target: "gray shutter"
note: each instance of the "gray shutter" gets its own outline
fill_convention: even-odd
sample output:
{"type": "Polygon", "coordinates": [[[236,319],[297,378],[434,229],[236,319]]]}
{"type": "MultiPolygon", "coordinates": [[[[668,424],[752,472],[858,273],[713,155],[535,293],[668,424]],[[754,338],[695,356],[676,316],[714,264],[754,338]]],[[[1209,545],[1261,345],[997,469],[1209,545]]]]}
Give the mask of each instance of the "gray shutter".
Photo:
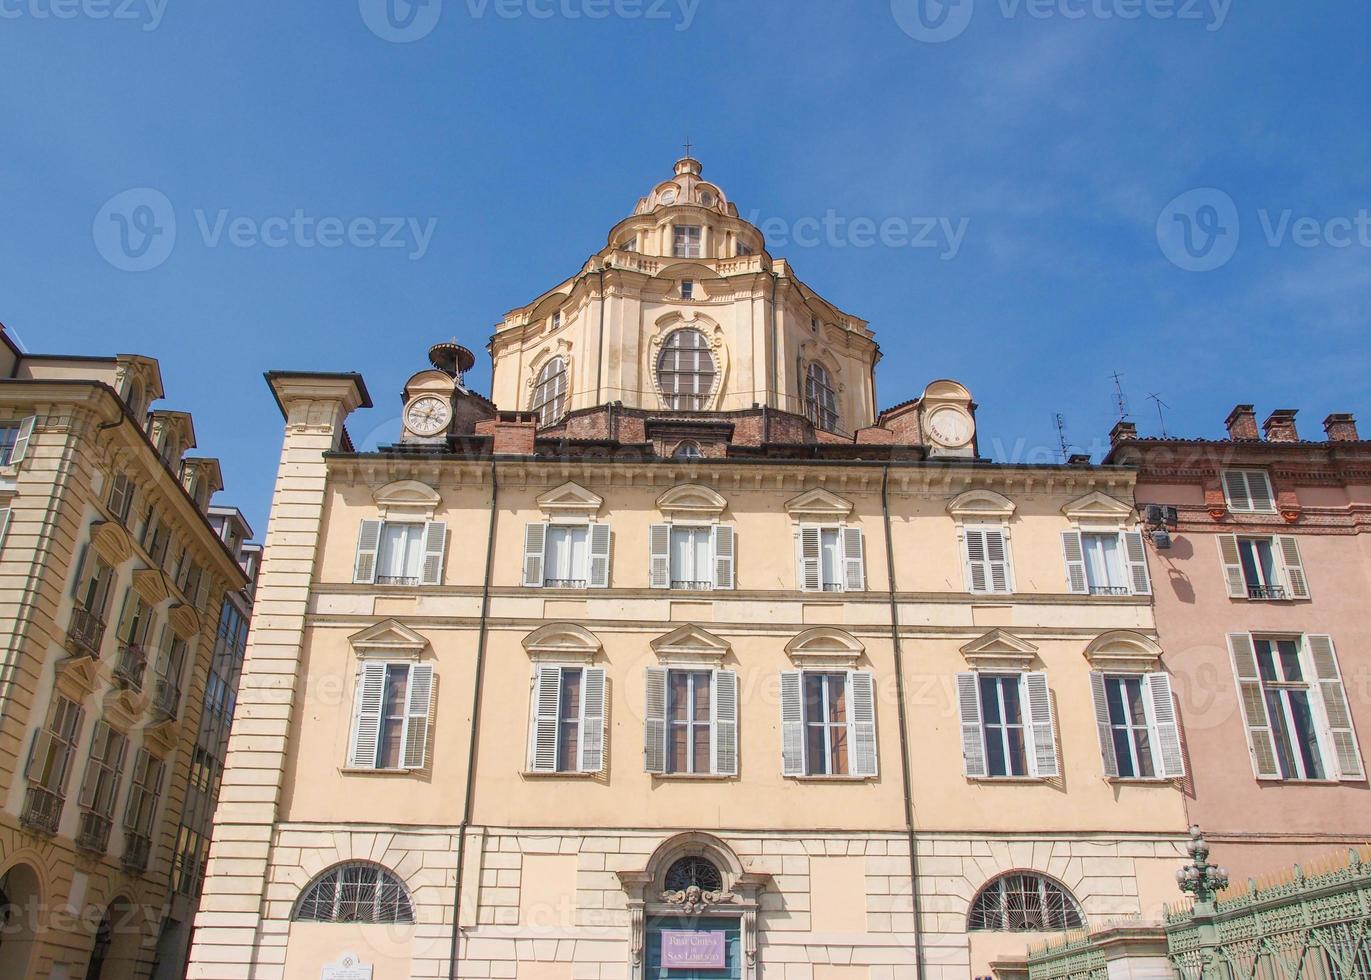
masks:
{"type": "Polygon", "coordinates": [[[850,775],[861,777],[875,777],[878,773],[878,750],[876,736],[874,681],[873,673],[866,671],[849,671],[847,677],[847,699],[849,718],[850,775]]]}
{"type": "Polygon", "coordinates": [[[1105,774],[1109,777],[1119,777],[1119,768],[1113,739],[1111,719],[1109,713],[1105,675],[1097,671],[1090,672],[1093,702],[1098,735],[1105,774]]]}
{"type": "Polygon", "coordinates": [[[649,571],[650,587],[660,589],[669,589],[671,582],[670,555],[670,525],[662,524],[653,524],[650,528],[649,540],[650,546],[650,567],[649,571]]]}
{"type": "Polygon", "coordinates": [[[645,740],[645,772],[662,774],[666,771],[667,753],[667,669],[653,667],[646,669],[645,686],[644,736],[645,740]]]}
{"type": "Polygon", "coordinates": [[[557,772],[557,749],[561,677],[562,667],[548,665],[537,665],[534,675],[532,712],[528,754],[530,772],[557,772]]]}
{"type": "Polygon", "coordinates": [[[1329,736],[1334,747],[1340,780],[1361,781],[1366,777],[1363,762],[1358,746],[1349,705],[1331,636],[1314,634],[1306,636],[1306,640],[1318,682],[1329,736]]]}
{"type": "Polygon", "coordinates": [[[713,527],[714,588],[728,590],[735,588],[735,559],[736,543],[734,529],[731,525],[720,524],[713,527]]]}
{"type": "Polygon", "coordinates": [[[209,597],[210,581],[210,573],[204,569],[196,567],[199,574],[194,601],[196,608],[206,612],[207,601],[209,597]]]}
{"type": "Polygon", "coordinates": [[[1242,566],[1236,535],[1227,534],[1217,536],[1218,547],[1225,576],[1229,598],[1248,598],[1247,586],[1242,566]]]}
{"type": "Polygon", "coordinates": [[[801,776],[806,774],[803,704],[803,676],[800,670],[786,670],[781,672],[780,681],[781,723],[783,776],[801,776]]]}
{"type": "Polygon", "coordinates": [[[1004,530],[985,530],[986,554],[990,577],[990,590],[995,593],[1011,593],[1013,590],[1007,539],[1004,530]]]}
{"type": "Polygon", "coordinates": [[[985,593],[988,588],[988,574],[984,533],[974,529],[964,529],[964,557],[968,590],[973,593],[985,593]]]}
{"type": "Polygon", "coordinates": [[[582,680],[582,699],[579,729],[581,741],[579,759],[579,770],[585,773],[598,773],[604,771],[604,762],[606,686],[605,668],[584,668],[582,680]]]}
{"type": "Polygon", "coordinates": [[[1084,560],[1082,537],[1079,531],[1064,531],[1061,535],[1066,568],[1069,592],[1073,594],[1088,594],[1089,590],[1084,560]]]}
{"type": "Polygon", "coordinates": [[[1263,471],[1248,471],[1246,475],[1248,488],[1253,510],[1260,512],[1269,512],[1275,509],[1274,496],[1268,474],[1263,471]]]}
{"type": "Polygon", "coordinates": [[[1222,477],[1229,508],[1235,511],[1249,511],[1253,509],[1252,496],[1249,492],[1246,476],[1242,471],[1225,471],[1222,477]]]}
{"type": "Polygon", "coordinates": [[[427,522],[424,532],[424,556],[421,583],[425,585],[440,585],[443,581],[448,527],[446,522],[427,522]]]}
{"type": "Polygon", "coordinates": [[[1285,572],[1285,578],[1290,596],[1296,599],[1310,599],[1310,593],[1297,537],[1290,536],[1278,536],[1276,542],[1285,572]]]}
{"type": "Polygon", "coordinates": [[[547,524],[543,522],[534,522],[526,525],[524,549],[523,582],[525,587],[540,588],[544,586],[544,567],[547,524]]]}
{"type": "Polygon", "coordinates": [[[957,673],[958,701],[961,724],[965,775],[972,778],[985,777],[988,773],[982,717],[979,695],[978,676],[974,673],[957,673]]]}
{"type": "Polygon", "coordinates": [[[1152,724],[1151,741],[1158,775],[1168,778],[1180,778],[1186,775],[1177,719],[1169,674],[1159,671],[1145,675],[1152,724]]]}
{"type": "Polygon", "coordinates": [[[348,764],[349,768],[376,769],[379,740],[380,718],[383,705],[386,671],[386,664],[377,662],[362,663],[357,685],[352,734],[348,764]]]}
{"type": "Polygon", "coordinates": [[[711,687],[712,771],[714,775],[735,776],[738,769],[738,710],[737,673],[731,670],[715,670],[713,675],[711,687]]]}
{"type": "Polygon", "coordinates": [[[136,833],[141,832],[142,822],[141,816],[144,793],[143,785],[146,778],[149,758],[147,750],[141,748],[136,752],[132,775],[130,789],[126,803],[123,820],[124,825],[136,833]]]}
{"type": "MultiPolygon", "coordinates": [[[[47,726],[36,732],[30,747],[30,751],[24,772],[25,779],[35,783],[41,783],[35,778],[34,767],[36,761],[45,758],[52,750],[55,735],[47,726]]],[[[55,787],[45,787],[59,792],[55,787]]],[[[51,774],[48,779],[51,781],[51,774]]]]}
{"type": "Polygon", "coordinates": [[[364,520],[360,522],[354,572],[354,583],[375,583],[377,558],[383,524],[380,520],[364,520]]]}
{"type": "Polygon", "coordinates": [[[69,772],[75,756],[75,748],[83,728],[85,709],[74,705],[64,718],[66,722],[66,730],[59,733],[66,743],[53,778],[53,785],[46,787],[61,796],[65,797],[69,772]]]}
{"type": "Polygon", "coordinates": [[[799,532],[798,555],[800,574],[800,588],[805,591],[819,591],[823,588],[821,561],[821,528],[814,525],[802,525],[799,532]]]}
{"type": "Polygon", "coordinates": [[[844,567],[844,587],[846,591],[866,591],[865,579],[864,546],[861,528],[851,527],[842,527],[841,532],[844,567]]]}
{"type": "Polygon", "coordinates": [[[1047,674],[1042,672],[1028,672],[1023,675],[1031,737],[1032,758],[1031,762],[1033,775],[1043,778],[1052,778],[1059,775],[1055,729],[1047,674]]]}
{"type": "Polygon", "coordinates": [[[127,735],[116,734],[115,753],[111,778],[112,782],[109,798],[103,809],[103,815],[112,818],[125,767],[129,741],[127,735]]]}
{"type": "Polygon", "coordinates": [[[78,805],[85,809],[91,808],[96,800],[100,764],[107,747],[111,730],[108,724],[99,720],[94,728],[88,757],[78,798],[78,805]]]}
{"type": "Polygon", "coordinates": [[[4,542],[10,521],[11,509],[9,506],[0,507],[0,547],[3,547],[4,542]]]}
{"type": "Polygon", "coordinates": [[[1280,779],[1281,774],[1277,761],[1275,747],[1265,701],[1263,688],[1258,670],[1252,636],[1247,633],[1228,634],[1228,642],[1236,677],[1254,771],[1258,779],[1280,779]]]}
{"type": "Polygon", "coordinates": [[[121,523],[126,519],[132,499],[132,483],[123,472],[116,472],[113,477],[111,490],[108,505],[112,513],[121,523]]]}
{"type": "Polygon", "coordinates": [[[1122,534],[1122,543],[1129,573],[1132,595],[1150,595],[1152,591],[1147,561],[1147,556],[1142,533],[1135,531],[1127,531],[1122,534]]]}
{"type": "Polygon", "coordinates": [[[606,523],[592,523],[588,529],[588,557],[589,562],[588,585],[592,588],[608,588],[610,574],[611,526],[606,523]]]}
{"type": "Polygon", "coordinates": [[[419,770],[424,769],[427,761],[426,751],[433,693],[433,666],[426,664],[415,664],[410,667],[408,680],[406,717],[403,744],[402,768],[419,770]]]}
{"type": "Polygon", "coordinates": [[[10,465],[18,465],[26,457],[36,423],[36,416],[29,416],[21,422],[11,454],[10,465]]]}

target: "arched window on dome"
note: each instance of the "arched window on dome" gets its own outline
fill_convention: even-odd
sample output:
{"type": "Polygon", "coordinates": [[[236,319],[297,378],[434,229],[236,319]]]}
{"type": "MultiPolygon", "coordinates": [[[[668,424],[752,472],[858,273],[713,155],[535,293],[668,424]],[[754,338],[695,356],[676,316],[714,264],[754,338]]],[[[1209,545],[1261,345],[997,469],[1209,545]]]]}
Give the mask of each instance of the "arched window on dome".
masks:
{"type": "Polygon", "coordinates": [[[1040,874],[1021,872],[1013,872],[992,879],[972,901],[967,930],[978,931],[1044,932],[1083,928],[1084,920],[1076,901],[1062,885],[1040,874]]]}
{"type": "Polygon", "coordinates": [[[707,339],[698,329],[680,329],[671,334],[664,344],[658,360],[658,382],[661,396],[667,408],[688,411],[700,411],[705,409],[713,392],[717,376],[717,367],[707,339]]]}
{"type": "Polygon", "coordinates": [[[839,421],[836,394],[829,372],[820,362],[810,362],[807,370],[805,403],[807,416],[813,425],[821,429],[832,432],[837,432],[839,421]]]}
{"type": "Polygon", "coordinates": [[[538,424],[542,427],[550,426],[560,420],[565,411],[568,382],[567,362],[561,357],[554,357],[543,366],[538,374],[534,390],[531,408],[538,416],[538,424]]]}
{"type": "Polygon", "coordinates": [[[315,879],[304,891],[298,903],[293,917],[295,921],[372,924],[412,923],[414,919],[412,903],[407,891],[397,877],[384,867],[366,862],[349,862],[331,868],[315,879]]]}

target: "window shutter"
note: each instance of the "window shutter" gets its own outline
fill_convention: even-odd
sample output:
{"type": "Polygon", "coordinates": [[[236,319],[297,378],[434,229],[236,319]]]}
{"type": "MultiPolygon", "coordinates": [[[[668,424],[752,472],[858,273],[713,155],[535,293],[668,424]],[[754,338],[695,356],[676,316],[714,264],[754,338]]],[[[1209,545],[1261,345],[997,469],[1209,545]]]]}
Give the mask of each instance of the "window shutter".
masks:
{"type": "Polygon", "coordinates": [[[604,770],[606,679],[604,668],[584,668],[583,673],[581,714],[579,728],[581,740],[579,762],[580,771],[586,773],[598,773],[604,770]]]}
{"type": "Polygon", "coordinates": [[[1326,724],[1334,748],[1341,780],[1362,781],[1365,777],[1365,772],[1354,729],[1349,705],[1331,636],[1314,634],[1305,637],[1318,681],[1326,724]]]}
{"type": "Polygon", "coordinates": [[[670,525],[662,524],[653,524],[650,528],[650,587],[660,589],[670,589],[670,525]]]}
{"type": "Polygon", "coordinates": [[[594,523],[589,526],[588,534],[589,544],[589,563],[588,584],[590,588],[607,588],[609,584],[611,539],[611,529],[608,523],[594,523]]]}
{"type": "Polygon", "coordinates": [[[11,454],[10,465],[17,465],[25,459],[33,434],[36,422],[36,416],[29,416],[21,422],[11,454]]]}
{"type": "Polygon", "coordinates": [[[1089,590],[1085,566],[1081,532],[1073,530],[1062,533],[1062,543],[1066,566],[1067,578],[1070,594],[1088,594],[1089,590]]]}
{"type": "Polygon", "coordinates": [[[124,521],[128,513],[132,497],[132,483],[124,473],[118,471],[113,478],[109,501],[109,509],[120,522],[124,521]]]}
{"type": "Polygon", "coordinates": [[[132,775],[130,789],[126,803],[123,821],[127,828],[136,833],[142,832],[142,815],[144,791],[143,787],[146,776],[149,756],[146,750],[141,748],[136,752],[132,775]]]}
{"type": "Polygon", "coordinates": [[[523,583],[525,587],[540,588],[544,586],[544,560],[547,524],[543,522],[534,522],[526,525],[524,552],[524,562],[523,583]]]}
{"type": "Polygon", "coordinates": [[[210,580],[210,574],[197,566],[198,578],[194,600],[197,609],[206,611],[207,603],[209,598],[210,580]]]}
{"type": "Polygon", "coordinates": [[[74,757],[75,748],[84,724],[85,709],[72,705],[65,716],[65,730],[59,733],[65,741],[62,755],[52,776],[52,785],[46,787],[58,795],[65,797],[68,776],[74,757]]]}
{"type": "Polygon", "coordinates": [[[374,769],[376,765],[379,742],[380,717],[383,705],[386,671],[386,664],[378,662],[362,663],[357,689],[352,736],[348,764],[351,768],[374,769]]]}
{"type": "Polygon", "coordinates": [[[375,583],[377,556],[383,524],[380,520],[364,520],[360,522],[354,573],[354,583],[375,583]]]}
{"type": "Polygon", "coordinates": [[[874,678],[870,671],[849,671],[847,677],[847,700],[849,712],[848,730],[850,751],[850,775],[862,777],[875,777],[878,773],[878,753],[876,737],[874,678]]]}
{"type": "Polygon", "coordinates": [[[0,547],[3,547],[10,520],[11,510],[9,506],[0,507],[0,547]]]}
{"type": "Polygon", "coordinates": [[[1131,591],[1135,595],[1150,595],[1152,591],[1147,561],[1147,556],[1142,533],[1135,531],[1129,531],[1122,534],[1123,553],[1126,557],[1130,578],[1131,591]]]}
{"type": "Polygon", "coordinates": [[[101,761],[109,740],[110,728],[104,721],[98,721],[94,729],[89,754],[78,799],[78,806],[88,809],[95,804],[98,787],[98,775],[101,761]]]}
{"type": "Polygon", "coordinates": [[[1261,471],[1248,471],[1246,474],[1252,510],[1263,512],[1269,512],[1274,510],[1274,496],[1268,474],[1261,471]]]}
{"type": "Polygon", "coordinates": [[[645,740],[645,771],[649,773],[664,773],[666,769],[667,699],[667,669],[654,667],[646,669],[645,718],[644,736],[645,740]]]}
{"type": "MultiPolygon", "coordinates": [[[[32,742],[28,759],[25,768],[25,778],[31,782],[39,783],[34,770],[34,765],[37,760],[46,758],[51,751],[54,735],[50,729],[46,727],[37,731],[32,742]]],[[[44,788],[52,789],[60,794],[60,790],[52,786],[48,786],[44,788]]],[[[48,780],[51,781],[51,774],[48,780]]]]}
{"type": "Polygon", "coordinates": [[[814,525],[802,525],[799,534],[799,560],[801,589],[805,591],[822,591],[821,548],[821,528],[814,525]]]}
{"type": "Polygon", "coordinates": [[[1249,633],[1238,633],[1227,636],[1236,677],[1254,771],[1258,779],[1279,779],[1281,775],[1277,762],[1274,742],[1257,665],[1254,644],[1249,633]]]}
{"type": "Polygon", "coordinates": [[[735,551],[736,545],[734,529],[731,525],[720,524],[713,527],[714,577],[714,588],[727,590],[735,588],[735,551]]]}
{"type": "Polygon", "coordinates": [[[447,537],[447,522],[427,522],[424,532],[424,556],[421,583],[425,585],[439,585],[443,583],[447,537]]]}
{"type": "Polygon", "coordinates": [[[1229,598],[1247,598],[1248,592],[1239,552],[1237,535],[1219,535],[1217,539],[1226,581],[1229,598]]]}
{"type": "Polygon", "coordinates": [[[404,768],[418,770],[425,769],[429,722],[432,706],[433,684],[433,666],[428,664],[415,664],[410,666],[407,695],[407,711],[404,731],[402,764],[404,768]]]}
{"type": "Polygon", "coordinates": [[[738,769],[738,716],[737,673],[731,670],[715,670],[711,684],[712,772],[716,775],[735,776],[738,769]]]}
{"type": "Polygon", "coordinates": [[[973,593],[983,593],[987,591],[988,575],[984,532],[972,529],[964,529],[965,562],[968,590],[973,593]]]}
{"type": "Polygon", "coordinates": [[[801,776],[806,774],[802,682],[802,672],[798,670],[786,670],[781,672],[780,679],[783,776],[801,776]]]}
{"type": "Polygon", "coordinates": [[[561,674],[561,667],[539,664],[535,669],[533,698],[528,757],[530,772],[557,772],[557,751],[561,674]]]}
{"type": "Polygon", "coordinates": [[[86,567],[92,545],[85,543],[81,548],[76,565],[76,572],[72,587],[72,596],[78,600],[78,606],[81,595],[84,591],[86,567]]]}
{"type": "Polygon", "coordinates": [[[1297,599],[1310,599],[1310,593],[1297,537],[1291,536],[1278,536],[1276,542],[1284,568],[1286,581],[1290,596],[1297,599]]]}
{"type": "Polygon", "coordinates": [[[851,527],[844,527],[841,532],[843,547],[844,568],[845,572],[844,587],[846,591],[865,591],[864,544],[861,528],[851,527]]]}
{"type": "Polygon", "coordinates": [[[1248,489],[1246,474],[1241,471],[1224,471],[1223,476],[1223,485],[1230,509],[1236,511],[1249,511],[1253,509],[1252,497],[1248,489]]]}
{"type": "Polygon", "coordinates": [[[1055,729],[1047,674],[1042,672],[1028,672],[1023,675],[1031,734],[1031,765],[1033,774],[1044,779],[1059,776],[1055,729]]]}
{"type": "Polygon", "coordinates": [[[977,674],[968,673],[957,673],[958,701],[961,724],[965,775],[972,778],[981,778],[988,774],[977,674]]]}
{"type": "Polygon", "coordinates": [[[1013,591],[1007,540],[1004,530],[985,530],[986,553],[990,576],[990,591],[997,593],[1009,593],[1013,591]]]}
{"type": "Polygon", "coordinates": [[[1151,743],[1158,774],[1166,778],[1182,778],[1185,774],[1185,770],[1177,717],[1173,698],[1171,679],[1168,673],[1159,671],[1145,674],[1151,725],[1151,743]]]}
{"type": "Polygon", "coordinates": [[[1090,676],[1094,708],[1099,742],[1106,776],[1111,777],[1119,777],[1119,770],[1112,732],[1112,726],[1109,713],[1105,675],[1097,671],[1091,671],[1090,676]]]}

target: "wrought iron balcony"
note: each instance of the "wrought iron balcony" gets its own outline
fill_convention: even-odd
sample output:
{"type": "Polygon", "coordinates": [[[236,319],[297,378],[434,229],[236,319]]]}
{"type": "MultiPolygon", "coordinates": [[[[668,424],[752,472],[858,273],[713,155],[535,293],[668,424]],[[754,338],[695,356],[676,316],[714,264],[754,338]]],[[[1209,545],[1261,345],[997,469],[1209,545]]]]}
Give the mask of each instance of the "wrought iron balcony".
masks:
{"type": "Polygon", "coordinates": [[[845,591],[843,583],[833,582],[824,582],[822,586],[822,591],[829,592],[840,592],[845,591]]]}
{"type": "Polygon", "coordinates": [[[1247,590],[1249,599],[1256,600],[1283,600],[1288,598],[1287,592],[1283,586],[1261,585],[1248,585],[1247,590]]]}
{"type": "Polygon", "coordinates": [[[99,659],[101,647],[106,627],[104,622],[98,617],[84,608],[77,606],[72,612],[67,634],[67,647],[75,655],[99,659]]]}
{"type": "Polygon", "coordinates": [[[412,576],[386,576],[378,575],[375,580],[377,585],[394,586],[416,586],[420,584],[419,578],[412,576]]]}
{"type": "Polygon", "coordinates": [[[544,588],[573,589],[585,589],[588,581],[579,579],[553,579],[549,578],[544,580],[544,588]]]}
{"type": "Polygon", "coordinates": [[[107,851],[113,820],[90,810],[82,810],[80,816],[80,825],[74,842],[78,849],[96,854],[103,854],[107,851]]]}
{"type": "Polygon", "coordinates": [[[1089,591],[1091,595],[1120,596],[1126,596],[1131,594],[1131,590],[1125,586],[1090,586],[1089,591]]]}
{"type": "Polygon", "coordinates": [[[24,808],[21,814],[21,822],[25,827],[49,834],[56,834],[64,801],[62,797],[44,788],[31,784],[28,788],[24,808]]]}
{"type": "Polygon", "coordinates": [[[713,581],[691,580],[673,580],[671,583],[671,588],[677,590],[704,591],[713,589],[713,581]]]}
{"type": "Polygon", "coordinates": [[[158,677],[155,682],[152,708],[155,715],[164,720],[176,720],[179,715],[179,707],[181,700],[181,689],[179,685],[164,677],[158,677]]]}
{"type": "Polygon", "coordinates": [[[127,645],[120,648],[119,656],[114,668],[114,676],[117,683],[123,688],[141,693],[147,665],[147,657],[142,647],[137,645],[127,645]]]}
{"type": "Polygon", "coordinates": [[[122,866],[131,873],[140,874],[147,869],[149,861],[151,843],[148,837],[132,831],[125,831],[124,840],[124,848],[121,860],[122,866]]]}

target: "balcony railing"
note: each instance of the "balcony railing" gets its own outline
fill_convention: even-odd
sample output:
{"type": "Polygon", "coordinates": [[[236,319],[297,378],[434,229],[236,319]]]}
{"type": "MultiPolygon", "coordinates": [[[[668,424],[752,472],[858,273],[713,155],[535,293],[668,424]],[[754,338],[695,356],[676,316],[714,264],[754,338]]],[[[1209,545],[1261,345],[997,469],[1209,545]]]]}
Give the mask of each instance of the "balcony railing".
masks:
{"type": "Polygon", "coordinates": [[[36,785],[29,785],[24,807],[21,816],[21,823],[25,826],[44,833],[55,834],[59,823],[64,800],[57,794],[36,785]]]}
{"type": "Polygon", "coordinates": [[[137,645],[126,645],[121,648],[114,669],[115,680],[123,688],[141,693],[147,665],[147,657],[142,647],[137,645]]]}
{"type": "Polygon", "coordinates": [[[1249,599],[1256,600],[1285,600],[1288,596],[1284,586],[1262,585],[1248,585],[1247,590],[1249,599]]]}
{"type": "Polygon", "coordinates": [[[132,831],[125,831],[124,842],[124,849],[121,859],[122,866],[128,871],[137,874],[145,871],[148,867],[151,843],[148,837],[132,831]]]}
{"type": "Polygon", "coordinates": [[[384,576],[378,575],[376,578],[376,584],[390,586],[416,586],[420,584],[419,578],[412,576],[384,576]]]}
{"type": "Polygon", "coordinates": [[[588,586],[586,580],[576,579],[544,579],[544,588],[577,589],[584,589],[588,586]]]}
{"type": "Polygon", "coordinates": [[[164,677],[158,677],[155,682],[153,700],[153,710],[156,715],[165,720],[175,720],[179,714],[179,707],[181,700],[181,690],[180,685],[164,677]]]}
{"type": "Polygon", "coordinates": [[[78,849],[97,854],[103,854],[107,850],[113,820],[90,810],[82,810],[78,832],[75,839],[75,844],[78,849]]]}
{"type": "Polygon", "coordinates": [[[106,625],[100,618],[87,610],[78,606],[72,612],[67,634],[68,646],[74,654],[89,656],[93,659],[99,658],[106,625]]]}
{"type": "Polygon", "coordinates": [[[842,583],[832,582],[824,582],[822,586],[822,591],[829,592],[840,592],[844,591],[844,586],[842,583]]]}
{"type": "Polygon", "coordinates": [[[1126,596],[1131,594],[1131,590],[1125,586],[1089,586],[1089,593],[1092,595],[1115,596],[1126,596]]]}
{"type": "Polygon", "coordinates": [[[673,580],[670,588],[679,590],[702,591],[713,589],[713,581],[689,580],[673,580]]]}

